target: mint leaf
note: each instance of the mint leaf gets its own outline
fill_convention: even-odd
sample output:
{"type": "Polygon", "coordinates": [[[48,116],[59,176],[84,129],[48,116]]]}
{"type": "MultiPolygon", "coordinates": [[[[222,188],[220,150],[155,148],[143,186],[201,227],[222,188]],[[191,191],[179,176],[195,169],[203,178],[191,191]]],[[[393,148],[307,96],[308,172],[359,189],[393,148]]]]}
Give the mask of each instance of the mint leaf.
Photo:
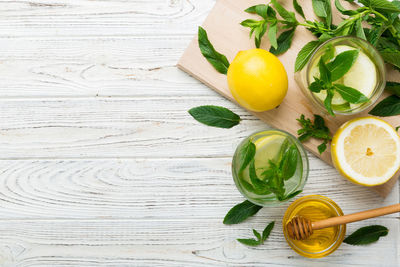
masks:
{"type": "Polygon", "coordinates": [[[365,245],[373,243],[379,240],[380,237],[385,236],[387,235],[389,230],[385,227],[380,225],[373,225],[369,226],[363,227],[357,230],[349,236],[342,241],[347,244],[354,245],[365,245]]]}
{"type": "Polygon", "coordinates": [[[390,92],[398,96],[400,96],[400,83],[396,82],[386,82],[386,86],[385,89],[390,92]]]}
{"type": "Polygon", "coordinates": [[[358,14],[358,12],[354,10],[348,10],[343,7],[340,2],[340,0],[335,0],[335,6],[337,10],[341,13],[345,15],[351,16],[357,14],[358,14]]]}
{"type": "Polygon", "coordinates": [[[366,96],[356,89],[340,84],[335,84],[333,85],[335,89],[343,98],[345,100],[351,103],[356,104],[368,102],[369,100],[366,96]]]}
{"type": "Polygon", "coordinates": [[[400,8],[399,10],[392,2],[385,0],[359,0],[359,2],[366,6],[378,11],[396,12],[400,12],[400,8]]]}
{"type": "Polygon", "coordinates": [[[239,172],[243,171],[247,166],[253,159],[255,155],[256,151],[256,147],[254,143],[251,142],[251,140],[249,140],[240,148],[239,155],[239,172]]]}
{"type": "Polygon", "coordinates": [[[298,3],[297,0],[293,0],[293,5],[297,13],[299,13],[305,20],[305,16],[302,8],[298,3]]]}
{"type": "Polygon", "coordinates": [[[313,78],[316,80],[309,85],[309,89],[313,92],[318,93],[322,90],[325,89],[325,83],[321,80],[316,77],[313,78]]]}
{"type": "Polygon", "coordinates": [[[390,48],[385,48],[387,49],[379,50],[379,51],[383,59],[388,63],[400,68],[400,51],[390,48]]]}
{"type": "Polygon", "coordinates": [[[396,132],[400,129],[400,126],[398,126],[395,128],[396,132]]]}
{"type": "Polygon", "coordinates": [[[357,20],[355,24],[356,32],[356,36],[362,39],[367,40],[364,30],[362,26],[362,20],[361,18],[357,20]]]}
{"type": "Polygon", "coordinates": [[[332,104],[332,100],[334,93],[335,92],[331,89],[328,89],[327,91],[327,95],[324,101],[324,104],[327,110],[330,115],[335,116],[334,112],[333,111],[331,106],[332,104]]]}
{"type": "Polygon", "coordinates": [[[332,82],[332,73],[328,68],[324,61],[323,62],[323,58],[321,57],[318,64],[320,75],[320,81],[321,79],[324,83],[329,84],[332,82]]]}
{"type": "Polygon", "coordinates": [[[321,43],[320,41],[311,41],[305,45],[299,52],[296,58],[295,65],[295,72],[300,71],[306,64],[315,50],[316,50],[321,43]]]}
{"type": "Polygon", "coordinates": [[[260,245],[260,242],[254,239],[237,239],[237,241],[245,245],[250,246],[256,246],[260,245]]]}
{"type": "Polygon", "coordinates": [[[191,116],[198,121],[206,125],[215,127],[224,128],[231,128],[236,125],[240,123],[240,117],[236,114],[228,109],[223,107],[210,105],[204,105],[206,106],[201,106],[193,108],[188,111],[191,116]]]}
{"type": "Polygon", "coordinates": [[[314,12],[318,17],[323,18],[325,19],[328,26],[329,28],[332,22],[332,14],[330,0],[312,0],[312,4],[314,11],[314,12]]]}
{"type": "Polygon", "coordinates": [[[249,13],[256,14],[266,19],[268,18],[268,12],[269,6],[264,4],[260,4],[258,5],[252,6],[245,10],[245,12],[249,13]]]}
{"type": "Polygon", "coordinates": [[[296,18],[294,13],[287,10],[282,6],[275,0],[271,0],[272,5],[273,5],[278,13],[282,18],[288,22],[293,24],[297,22],[296,18]]]}
{"type": "Polygon", "coordinates": [[[380,102],[368,113],[372,115],[383,117],[398,115],[400,115],[400,97],[395,95],[391,95],[380,102]]]}
{"type": "Polygon", "coordinates": [[[254,161],[253,159],[250,163],[249,168],[249,174],[250,180],[252,184],[255,189],[255,193],[260,194],[266,194],[270,193],[269,186],[264,182],[257,177],[254,161]]]}
{"type": "Polygon", "coordinates": [[[283,158],[280,164],[281,174],[283,179],[285,180],[289,180],[293,176],[295,172],[297,167],[297,163],[299,155],[297,147],[295,145],[291,145],[285,153],[284,152],[283,158]]]}
{"type": "Polygon", "coordinates": [[[202,27],[198,27],[198,43],[202,54],[217,71],[223,74],[227,74],[227,71],[229,67],[229,62],[225,56],[217,52],[209,40],[206,32],[202,27]]]}
{"type": "Polygon", "coordinates": [[[272,47],[276,49],[277,49],[278,46],[277,41],[277,19],[276,21],[271,24],[270,24],[268,32],[268,37],[270,41],[272,47]]]}
{"type": "Polygon", "coordinates": [[[269,236],[271,232],[274,227],[275,222],[274,221],[270,223],[269,223],[263,231],[262,236],[262,242],[266,241],[269,236]]]}
{"type": "Polygon", "coordinates": [[[254,229],[253,228],[253,233],[256,237],[259,242],[261,242],[261,234],[257,231],[254,229]]]}
{"type": "Polygon", "coordinates": [[[311,122],[311,120],[305,118],[304,114],[302,114],[299,119],[296,120],[301,124],[302,128],[300,128],[297,132],[300,141],[303,142],[307,140],[312,137],[317,139],[321,139],[325,141],[322,144],[318,146],[318,149],[321,155],[326,149],[326,145],[332,138],[328,127],[326,127],[324,119],[320,116],[318,115],[314,115],[314,122],[311,122]]]}
{"type": "Polygon", "coordinates": [[[326,150],[327,146],[327,141],[325,140],[324,142],[320,144],[317,148],[320,154],[321,154],[326,150]]]}
{"type": "Polygon", "coordinates": [[[296,191],[290,194],[285,197],[284,196],[281,200],[280,198],[280,201],[284,201],[292,198],[296,196],[301,193],[302,193],[302,190],[297,190],[299,191],[296,191]]]}
{"type": "Polygon", "coordinates": [[[279,55],[284,53],[285,52],[290,48],[293,37],[294,36],[295,28],[290,29],[290,30],[282,32],[278,38],[277,39],[277,48],[271,47],[269,51],[273,54],[275,55],[279,55]]]}
{"type": "Polygon", "coordinates": [[[233,207],[227,214],[224,219],[223,223],[228,225],[233,224],[237,224],[242,222],[248,218],[256,214],[262,207],[252,203],[250,201],[246,200],[245,201],[233,207]]]}
{"type": "MultiPolygon", "coordinates": [[[[352,67],[358,56],[359,52],[358,50],[349,50],[341,53],[336,56],[333,61],[328,63],[327,67],[331,73],[331,76],[332,82],[337,80],[344,76],[350,69],[352,67]]],[[[325,79],[320,78],[324,81],[325,79]]]]}

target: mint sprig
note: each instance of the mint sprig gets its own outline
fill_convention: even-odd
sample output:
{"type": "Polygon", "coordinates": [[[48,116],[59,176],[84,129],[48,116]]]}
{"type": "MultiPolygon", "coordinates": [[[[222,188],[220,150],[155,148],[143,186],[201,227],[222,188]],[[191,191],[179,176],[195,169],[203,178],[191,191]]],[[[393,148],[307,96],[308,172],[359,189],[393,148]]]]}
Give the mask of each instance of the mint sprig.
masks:
{"type": "Polygon", "coordinates": [[[245,245],[250,246],[258,246],[264,244],[264,243],[268,238],[274,226],[275,222],[273,221],[267,225],[261,234],[253,228],[253,235],[257,238],[255,239],[251,238],[247,239],[237,239],[237,241],[245,245]]]}
{"type": "Polygon", "coordinates": [[[343,77],[351,68],[358,57],[359,51],[357,50],[348,50],[350,51],[345,51],[339,54],[333,59],[326,64],[325,59],[330,57],[330,51],[328,51],[323,55],[321,57],[318,64],[319,72],[319,77],[314,77],[315,81],[310,84],[309,88],[312,92],[317,93],[325,90],[327,94],[325,99],[324,104],[329,114],[333,116],[335,115],[332,108],[332,100],[335,92],[339,93],[343,99],[350,103],[357,104],[368,102],[369,100],[366,96],[356,89],[339,83],[333,83],[343,77]]]}
{"type": "Polygon", "coordinates": [[[257,194],[264,194],[274,193],[279,201],[284,201],[289,199],[300,193],[300,191],[295,194],[291,193],[287,195],[285,193],[285,182],[294,176],[297,168],[297,163],[300,156],[297,148],[295,144],[290,144],[289,139],[285,139],[276,158],[268,161],[268,165],[262,169],[262,172],[260,178],[257,174],[254,159],[255,151],[250,153],[246,151],[254,151],[250,149],[252,142],[250,141],[243,146],[243,155],[240,159],[240,171],[244,171],[245,167],[251,155],[254,157],[249,162],[249,166],[248,170],[251,184],[248,183],[244,185],[246,189],[257,194]]]}
{"type": "Polygon", "coordinates": [[[297,132],[300,138],[298,138],[302,143],[312,138],[320,139],[324,141],[318,146],[318,150],[321,155],[325,151],[327,147],[327,143],[332,139],[329,129],[325,124],[324,119],[320,116],[314,114],[314,123],[309,118],[305,118],[303,113],[297,121],[298,121],[302,127],[297,132]]]}
{"type": "Polygon", "coordinates": [[[342,21],[337,25],[332,24],[332,9],[330,0],[312,0],[312,3],[314,12],[321,20],[310,21],[305,18],[303,11],[297,0],[293,0],[293,7],[303,20],[298,20],[293,12],[286,10],[277,0],[272,0],[269,4],[256,8],[256,6],[247,9],[246,12],[257,14],[263,19],[259,20],[252,20],[252,25],[246,23],[242,26],[251,28],[251,33],[255,32],[256,46],[259,47],[262,39],[267,30],[268,26],[273,25],[272,29],[268,35],[271,45],[270,52],[277,55],[286,52],[291,45],[294,31],[298,27],[304,27],[310,31],[318,40],[312,41],[304,46],[298,54],[295,63],[295,71],[301,70],[305,65],[313,51],[323,42],[333,37],[349,35],[358,37],[367,40],[378,49],[385,61],[400,71],[400,1],[376,0],[359,0],[365,6],[352,10],[348,10],[343,7],[339,0],[335,0],[335,7],[343,16],[342,21]],[[276,40],[275,27],[278,29],[290,29],[281,37],[280,35],[276,40]],[[370,27],[363,28],[363,22],[367,22],[370,27]],[[280,18],[275,14],[279,14],[280,18]]]}

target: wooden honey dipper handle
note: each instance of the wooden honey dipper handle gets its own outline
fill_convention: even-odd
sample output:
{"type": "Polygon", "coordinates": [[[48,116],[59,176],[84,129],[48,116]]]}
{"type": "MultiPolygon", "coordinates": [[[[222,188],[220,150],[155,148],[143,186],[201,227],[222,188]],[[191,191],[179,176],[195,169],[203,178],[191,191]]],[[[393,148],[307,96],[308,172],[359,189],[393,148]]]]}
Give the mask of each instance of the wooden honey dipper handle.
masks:
{"type": "Polygon", "coordinates": [[[353,222],[367,219],[376,217],[393,213],[400,212],[400,204],[396,204],[384,207],[360,212],[342,216],[334,217],[319,221],[312,222],[312,229],[315,230],[321,229],[333,226],[345,224],[353,222]]]}

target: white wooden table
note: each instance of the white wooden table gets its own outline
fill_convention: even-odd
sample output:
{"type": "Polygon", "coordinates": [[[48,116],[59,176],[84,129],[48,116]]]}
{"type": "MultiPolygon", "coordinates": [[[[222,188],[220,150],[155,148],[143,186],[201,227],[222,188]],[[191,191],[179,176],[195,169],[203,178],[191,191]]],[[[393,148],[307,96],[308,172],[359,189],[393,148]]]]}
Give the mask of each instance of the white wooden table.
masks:
{"type": "MultiPolygon", "coordinates": [[[[354,247],[345,244],[329,257],[313,260],[303,258],[292,251],[284,241],[280,221],[287,205],[277,208],[265,208],[255,217],[242,224],[231,226],[222,225],[222,219],[228,210],[243,199],[235,188],[230,171],[231,156],[240,140],[251,133],[268,127],[245,111],[224,99],[174,66],[216,0],[211,0],[15,0],[0,2],[0,266],[294,266],[400,266],[400,222],[398,214],[350,225],[348,233],[363,225],[378,223],[390,228],[389,235],[372,246],[354,247]],[[206,127],[193,120],[187,113],[188,108],[205,104],[223,105],[238,113],[244,119],[240,125],[229,130],[206,127]],[[236,242],[234,238],[251,236],[251,228],[262,229],[272,219],[278,223],[265,245],[255,248],[246,247],[236,242]]],[[[311,173],[303,194],[322,194],[335,200],[347,213],[399,202],[399,186],[384,200],[368,189],[348,183],[332,168],[310,155],[311,173]]]]}

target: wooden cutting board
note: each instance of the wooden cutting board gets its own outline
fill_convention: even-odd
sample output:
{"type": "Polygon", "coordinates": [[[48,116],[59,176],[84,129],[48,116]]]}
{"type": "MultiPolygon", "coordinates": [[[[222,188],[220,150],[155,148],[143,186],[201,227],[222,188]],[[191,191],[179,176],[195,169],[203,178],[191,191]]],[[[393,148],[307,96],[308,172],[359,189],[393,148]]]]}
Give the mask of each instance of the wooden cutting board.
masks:
{"type": "MultiPolygon", "coordinates": [[[[217,51],[227,56],[228,60],[232,61],[238,51],[254,48],[254,40],[249,40],[249,29],[238,25],[242,21],[249,18],[260,19],[257,15],[247,14],[244,10],[253,5],[267,2],[263,0],[218,0],[216,4],[202,25],[207,31],[209,39],[217,51]]],[[[287,131],[296,136],[299,125],[296,120],[302,113],[311,118],[313,114],[318,113],[301,92],[294,80],[294,64],[297,53],[306,43],[316,38],[311,33],[302,27],[297,28],[290,50],[278,57],[285,67],[289,77],[289,89],[286,97],[279,108],[265,112],[253,114],[271,126],[287,131]]],[[[225,76],[217,72],[202,55],[198,46],[197,37],[195,37],[185,51],[178,63],[178,67],[210,87],[231,101],[235,102],[229,90],[225,76]]],[[[326,123],[333,134],[341,124],[354,117],[367,116],[367,111],[361,114],[350,116],[338,116],[334,117],[324,116],[326,123]]],[[[326,162],[332,165],[329,149],[321,155],[318,152],[317,147],[322,141],[312,139],[304,144],[307,149],[326,162]]],[[[386,184],[372,188],[384,198],[390,192],[398,178],[399,172],[386,184]]],[[[299,0],[307,19],[315,18],[310,0],[299,0]]],[[[400,73],[388,68],[388,80],[399,81],[400,73]]],[[[394,126],[400,126],[400,116],[383,118],[394,126]]],[[[261,47],[268,50],[270,46],[268,39],[264,36],[261,47]]],[[[292,1],[280,1],[286,8],[293,11],[292,1]]],[[[340,17],[333,4],[334,22],[340,21],[340,17]]],[[[352,7],[348,2],[341,1],[344,7],[352,7]]],[[[300,21],[300,16],[296,15],[300,21]]]]}

